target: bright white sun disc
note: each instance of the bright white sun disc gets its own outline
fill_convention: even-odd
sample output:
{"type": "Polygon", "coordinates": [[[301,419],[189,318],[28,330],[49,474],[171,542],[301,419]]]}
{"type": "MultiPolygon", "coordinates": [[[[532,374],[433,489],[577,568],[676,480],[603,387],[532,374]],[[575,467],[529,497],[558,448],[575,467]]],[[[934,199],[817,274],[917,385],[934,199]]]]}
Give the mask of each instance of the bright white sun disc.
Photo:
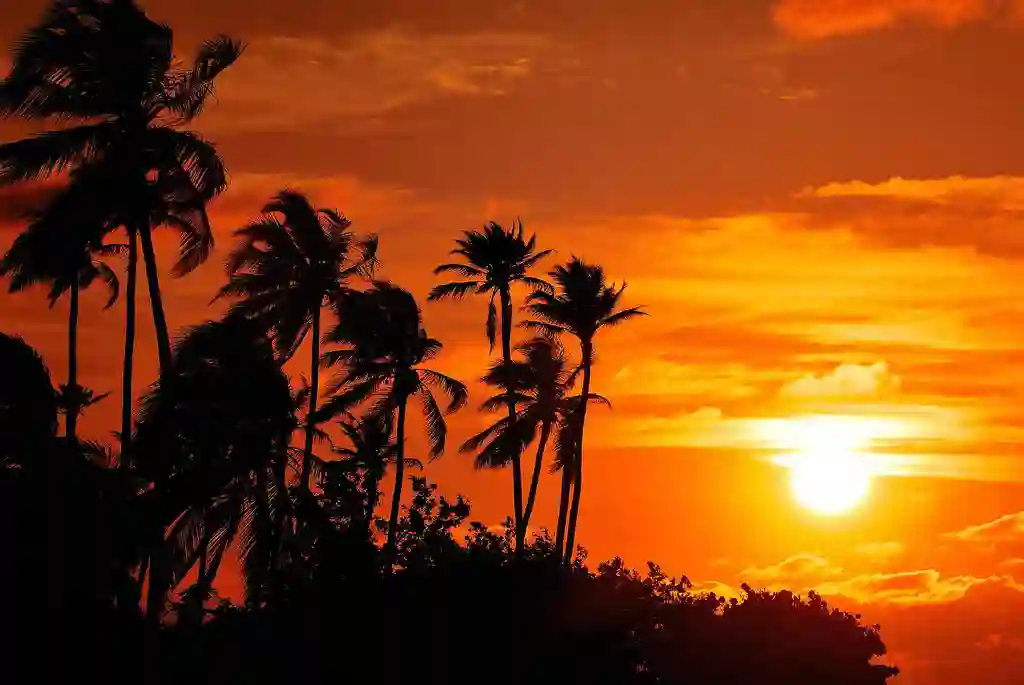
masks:
{"type": "Polygon", "coordinates": [[[796,499],[804,506],[820,514],[835,515],[849,511],[857,505],[867,496],[870,486],[870,474],[868,468],[856,454],[819,451],[809,451],[796,456],[791,470],[791,486],[796,499]]]}

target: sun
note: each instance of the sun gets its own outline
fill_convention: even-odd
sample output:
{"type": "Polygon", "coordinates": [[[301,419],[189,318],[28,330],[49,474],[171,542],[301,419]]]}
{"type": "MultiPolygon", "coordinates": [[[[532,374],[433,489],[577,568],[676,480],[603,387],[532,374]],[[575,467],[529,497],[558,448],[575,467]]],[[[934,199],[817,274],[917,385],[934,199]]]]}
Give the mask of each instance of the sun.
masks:
{"type": "Polygon", "coordinates": [[[862,451],[870,442],[870,432],[865,425],[832,417],[810,417],[790,421],[783,444],[794,451],[785,458],[785,464],[791,469],[790,483],[793,494],[801,505],[821,515],[834,516],[849,512],[863,502],[869,494],[872,474],[866,456],[862,451]]]}

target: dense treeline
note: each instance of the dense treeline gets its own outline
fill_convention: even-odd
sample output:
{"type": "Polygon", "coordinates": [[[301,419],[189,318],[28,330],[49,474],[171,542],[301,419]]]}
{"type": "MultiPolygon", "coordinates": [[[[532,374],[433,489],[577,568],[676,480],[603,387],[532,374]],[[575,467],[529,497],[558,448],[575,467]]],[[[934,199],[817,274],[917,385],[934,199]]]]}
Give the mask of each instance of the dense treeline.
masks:
{"type": "Polygon", "coordinates": [[[67,381],[56,388],[42,358],[17,336],[0,334],[0,494],[5,582],[14,609],[3,613],[5,634],[18,636],[13,662],[41,681],[66,676],[161,682],[284,678],[323,682],[374,677],[388,682],[459,677],[511,682],[539,676],[612,683],[884,683],[896,670],[871,663],[886,652],[876,629],[820,600],[746,589],[743,602],[692,592],[687,579],[669,579],[653,564],[643,577],[615,561],[589,571],[575,537],[581,510],[588,406],[609,401],[593,390],[591,373],[600,332],[646,313],[622,304],[627,286],[610,283],[601,267],[574,257],[540,275],[539,263],[553,256],[518,224],[465,232],[437,273],[457,279],[436,285],[428,300],[487,297],[485,335],[498,353],[482,379],[491,393],[481,406],[495,422],[460,445],[481,467],[511,469],[511,513],[503,534],[471,522],[468,503],[438,496],[434,486],[405,472],[445,453],[449,444],[446,417],[468,406],[467,386],[431,367],[443,344],[426,332],[415,296],[381,277],[379,237],[356,233],[346,216],[288,188],[269,200],[257,218],[237,231],[220,297],[231,303],[224,317],[189,328],[173,345],[162,301],[152,231],[177,230],[182,245],[174,276],[185,276],[207,259],[214,243],[206,206],[228,186],[226,169],[213,144],[185,128],[201,112],[219,74],[243,55],[243,44],[223,36],[206,42],[188,68],[173,59],[171,29],[152,22],[131,0],[61,0],[16,44],[12,70],[0,84],[0,113],[36,120],[46,132],[0,145],[0,185],[51,177],[58,189],[33,213],[0,264],[13,292],[45,284],[51,304],[68,298],[67,381]],[[106,397],[78,383],[77,338],[81,291],[99,281],[109,286],[108,308],[122,301],[125,320],[121,425],[116,446],[92,444],[77,434],[81,412],[106,397]],[[136,399],[133,366],[140,250],[159,354],[159,377],[136,399]],[[555,533],[527,535],[547,467],[561,472],[555,533]],[[240,605],[218,599],[214,587],[227,555],[241,558],[246,599],[240,605]],[[406,452],[412,431],[426,434],[426,455],[406,452]],[[291,359],[304,344],[311,347],[311,366],[295,369],[291,359]],[[386,512],[379,505],[385,485],[392,487],[386,512]]]}

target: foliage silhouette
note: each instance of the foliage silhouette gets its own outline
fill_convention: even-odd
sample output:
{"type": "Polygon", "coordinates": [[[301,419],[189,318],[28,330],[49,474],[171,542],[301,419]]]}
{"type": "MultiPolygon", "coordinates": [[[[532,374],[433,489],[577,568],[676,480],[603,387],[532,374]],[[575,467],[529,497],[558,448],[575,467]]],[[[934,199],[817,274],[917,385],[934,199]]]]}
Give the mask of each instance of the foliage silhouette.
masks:
{"type": "Polygon", "coordinates": [[[131,378],[134,350],[136,265],[141,244],[162,372],[170,365],[171,349],[151,232],[158,225],[176,229],[181,234],[181,254],[173,274],[186,275],[205,260],[214,242],[205,204],[227,187],[226,169],[212,144],[195,134],[177,128],[195,119],[212,93],[215,78],[241,55],[242,44],[222,35],[204,43],[190,68],[178,68],[172,53],[172,29],[149,19],[131,0],[61,0],[53,3],[39,22],[17,41],[11,71],[0,84],[0,113],[41,121],[75,122],[0,147],[0,186],[54,175],[66,182],[54,207],[58,223],[68,207],[77,207],[88,219],[79,231],[67,231],[62,242],[78,243],[68,252],[82,254],[102,242],[102,235],[123,226],[128,234],[128,274],[126,290],[126,331],[121,435],[130,435],[131,378]]]}
{"type": "Polygon", "coordinates": [[[335,384],[335,395],[324,404],[321,414],[327,416],[336,415],[358,404],[370,401],[369,419],[395,426],[397,452],[395,458],[395,483],[388,526],[387,555],[394,556],[401,494],[404,481],[406,413],[409,399],[416,395],[420,401],[426,423],[430,458],[437,458],[444,452],[447,432],[444,416],[463,408],[468,400],[468,390],[462,383],[441,373],[421,366],[436,357],[442,347],[441,342],[428,336],[423,326],[420,309],[411,293],[386,282],[376,281],[369,290],[344,292],[337,300],[338,323],[328,336],[329,342],[345,347],[324,353],[324,362],[329,366],[342,366],[342,371],[335,384]],[[443,412],[434,396],[434,390],[447,395],[449,402],[443,412]]]}
{"type": "MultiPolygon", "coordinates": [[[[543,280],[528,275],[528,270],[550,254],[551,250],[536,251],[536,235],[525,238],[521,221],[509,230],[492,221],[481,231],[467,231],[456,242],[458,246],[451,254],[460,256],[465,263],[447,263],[434,268],[434,274],[453,273],[465,279],[435,286],[429,296],[429,300],[460,299],[469,294],[489,294],[488,316],[486,322],[486,333],[492,352],[497,334],[497,310],[494,297],[499,297],[501,308],[502,361],[507,369],[512,362],[511,334],[512,326],[512,285],[520,282],[533,290],[552,291],[550,284],[543,280]]],[[[512,465],[514,518],[517,532],[517,543],[521,546],[525,541],[526,528],[524,520],[521,451],[518,444],[513,441],[500,443],[510,449],[497,459],[498,453],[493,453],[490,460],[476,463],[494,467],[512,465]]],[[[508,394],[506,401],[509,421],[516,415],[515,397],[508,394]]]]}
{"type": "MultiPolygon", "coordinates": [[[[527,299],[526,310],[536,317],[521,324],[551,338],[566,334],[571,335],[579,340],[581,352],[582,391],[581,396],[590,398],[592,366],[594,362],[594,338],[601,329],[611,327],[645,314],[641,307],[618,309],[618,304],[626,288],[625,282],[620,286],[607,283],[603,268],[573,257],[565,264],[556,267],[549,273],[557,288],[552,292],[541,290],[534,291],[527,299]]],[[[578,423],[575,430],[571,480],[572,492],[572,503],[566,523],[567,494],[564,486],[559,508],[558,532],[558,545],[566,564],[572,559],[582,491],[583,442],[588,401],[583,402],[573,420],[578,423]],[[565,529],[563,547],[563,525],[565,529]]]]}
{"type": "Polygon", "coordinates": [[[65,415],[65,434],[70,439],[77,439],[77,419],[82,410],[106,396],[94,396],[92,392],[78,383],[78,335],[80,290],[90,287],[95,281],[103,281],[109,289],[109,296],[104,308],[108,309],[116,302],[120,289],[119,281],[113,270],[97,258],[123,254],[125,245],[103,245],[93,248],[62,240],[63,233],[75,222],[76,207],[60,207],[60,211],[41,212],[17,238],[0,263],[0,276],[10,277],[9,292],[18,292],[38,283],[49,283],[49,298],[51,308],[64,293],[69,293],[68,328],[68,381],[59,389],[58,398],[61,410],[65,415]]]}
{"type": "MultiPolygon", "coordinates": [[[[312,342],[311,365],[307,419],[315,414],[318,397],[322,307],[334,303],[349,287],[349,281],[357,277],[370,277],[376,265],[377,239],[373,236],[360,240],[349,229],[351,222],[335,210],[315,208],[305,195],[284,189],[263,207],[263,217],[234,233],[242,242],[232,253],[228,262],[229,280],[217,297],[239,297],[231,311],[256,320],[271,336],[280,359],[285,361],[291,358],[309,332],[312,342]]],[[[307,488],[312,466],[315,425],[307,420],[300,487],[307,488]]]]}

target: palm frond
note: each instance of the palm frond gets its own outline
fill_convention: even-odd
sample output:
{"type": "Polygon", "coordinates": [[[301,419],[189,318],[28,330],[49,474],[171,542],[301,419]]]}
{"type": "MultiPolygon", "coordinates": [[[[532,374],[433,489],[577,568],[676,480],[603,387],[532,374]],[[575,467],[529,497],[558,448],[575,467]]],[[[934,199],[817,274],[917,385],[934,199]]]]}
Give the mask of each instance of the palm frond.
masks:
{"type": "Polygon", "coordinates": [[[427,369],[418,369],[417,372],[422,381],[443,391],[450,399],[449,403],[445,410],[445,414],[450,414],[464,408],[468,402],[468,388],[462,383],[444,374],[427,369]]]}
{"type": "Polygon", "coordinates": [[[455,263],[449,263],[440,265],[434,269],[434,274],[439,275],[446,273],[454,273],[460,277],[467,278],[481,277],[485,275],[484,271],[475,267],[463,264],[455,263]]]}
{"type": "Polygon", "coordinates": [[[476,281],[463,281],[443,284],[436,286],[431,290],[428,296],[428,301],[435,301],[448,298],[455,299],[460,299],[474,292],[480,284],[476,281]]]}

